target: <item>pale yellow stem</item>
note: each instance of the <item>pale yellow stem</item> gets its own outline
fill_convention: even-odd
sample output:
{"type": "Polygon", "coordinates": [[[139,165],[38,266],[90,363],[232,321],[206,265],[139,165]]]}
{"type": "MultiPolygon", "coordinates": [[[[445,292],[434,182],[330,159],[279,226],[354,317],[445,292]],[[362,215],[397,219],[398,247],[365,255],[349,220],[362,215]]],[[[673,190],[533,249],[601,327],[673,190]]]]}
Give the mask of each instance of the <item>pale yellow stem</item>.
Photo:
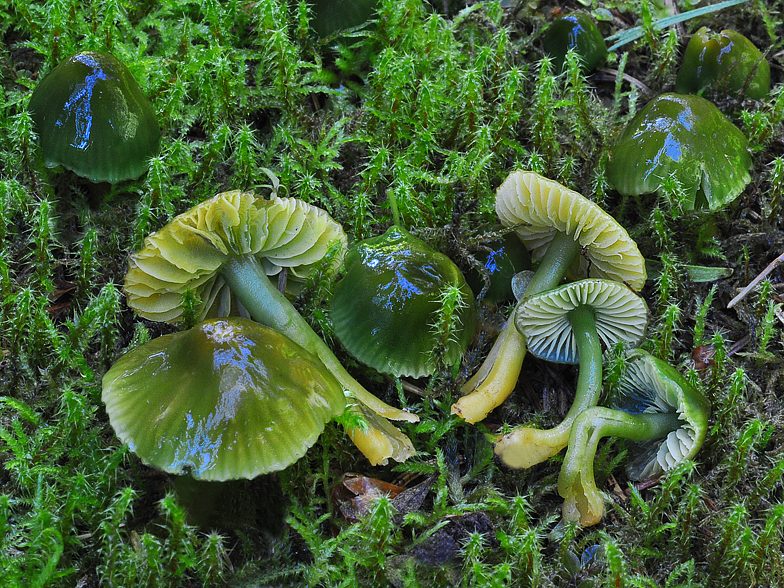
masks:
{"type": "Polygon", "coordinates": [[[473,424],[484,419],[488,413],[500,405],[513,391],[520,373],[526,350],[524,339],[514,325],[514,310],[509,319],[496,340],[489,354],[476,374],[461,389],[465,393],[452,407],[451,412],[473,424]]]}
{"type": "Polygon", "coordinates": [[[350,409],[364,416],[368,426],[365,430],[358,428],[347,428],[346,432],[350,437],[352,441],[373,466],[387,464],[389,457],[402,463],[415,454],[416,450],[409,438],[395,427],[387,420],[361,404],[357,404],[350,409]]]}

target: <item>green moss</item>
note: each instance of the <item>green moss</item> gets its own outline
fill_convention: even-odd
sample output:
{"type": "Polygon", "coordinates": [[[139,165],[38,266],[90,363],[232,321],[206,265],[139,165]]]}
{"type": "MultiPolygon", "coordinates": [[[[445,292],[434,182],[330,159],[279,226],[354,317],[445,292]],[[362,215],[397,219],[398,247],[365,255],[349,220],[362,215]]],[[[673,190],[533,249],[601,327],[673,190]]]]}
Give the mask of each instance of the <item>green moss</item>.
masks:
{"type": "MultiPolygon", "coordinates": [[[[653,201],[618,195],[607,182],[608,151],[618,133],[652,96],[674,87],[679,48],[685,45],[675,29],[655,30],[660,11],[650,2],[593,2],[592,16],[619,15],[600,24],[612,34],[624,23],[643,25],[643,38],[610,54],[606,69],[587,79],[573,55],[560,76],[538,50],[552,4],[518,7],[508,2],[382,0],[375,27],[323,43],[309,27],[306,3],[218,1],[98,2],[11,0],[0,13],[0,369],[0,566],[9,585],[49,586],[340,585],[574,585],[645,586],[783,584],[780,411],[783,355],[775,316],[779,273],[769,276],[773,287],[726,310],[726,303],[781,251],[782,123],[784,112],[781,71],[772,68],[772,91],[758,103],[718,104],[747,137],[752,155],[751,183],[727,210],[674,216],[684,203],[682,187],[670,182],[653,201]],[[382,379],[350,360],[332,340],[328,306],[333,284],[325,271],[313,277],[294,303],[363,384],[384,399],[417,410],[422,422],[404,426],[420,453],[397,469],[368,466],[337,426],[329,426],[304,458],[280,474],[286,521],[261,525],[266,493],[251,484],[226,506],[234,528],[207,533],[190,528],[165,476],[143,465],[113,437],[100,398],[100,377],[123,351],[173,329],[141,320],[127,308],[119,291],[130,251],[177,214],[226,189],[271,192],[268,168],[281,180],[275,191],[325,207],[356,241],[381,234],[393,219],[386,192],[393,190],[402,222],[468,269],[461,254],[492,231],[494,190],[513,168],[533,168],[593,198],[625,225],[647,259],[658,262],[661,272],[642,289],[658,339],[644,346],[676,364],[714,403],[709,437],[696,462],[651,487],[630,486],[622,467],[626,454],[623,443],[600,446],[596,463],[599,487],[608,496],[606,525],[585,530],[559,527],[558,458],[524,471],[510,471],[492,461],[491,441],[502,427],[533,421],[545,428],[573,387],[574,372],[527,362],[515,393],[480,426],[468,426],[448,413],[471,366],[480,364],[505,310],[483,314],[479,334],[461,364],[416,381],[382,379]],[[144,176],[101,195],[71,175],[44,168],[26,103],[46,72],[81,50],[109,50],[126,64],[152,103],[163,132],[161,150],[144,176]],[[358,524],[344,521],[329,491],[348,470],[412,486],[435,476],[420,508],[397,517],[393,499],[379,501],[358,524]],[[710,283],[692,283],[684,266],[695,263],[731,268],[733,276],[710,283]],[[436,563],[433,544],[453,539],[457,547],[436,563]],[[703,367],[690,363],[696,345],[713,354],[703,367]]],[[[703,18],[715,30],[731,25],[772,58],[781,51],[781,18],[769,0],[756,0],[703,18]]],[[[560,6],[565,12],[586,7],[570,0],[560,6]]],[[[450,331],[447,298],[441,326],[450,331]]]]}

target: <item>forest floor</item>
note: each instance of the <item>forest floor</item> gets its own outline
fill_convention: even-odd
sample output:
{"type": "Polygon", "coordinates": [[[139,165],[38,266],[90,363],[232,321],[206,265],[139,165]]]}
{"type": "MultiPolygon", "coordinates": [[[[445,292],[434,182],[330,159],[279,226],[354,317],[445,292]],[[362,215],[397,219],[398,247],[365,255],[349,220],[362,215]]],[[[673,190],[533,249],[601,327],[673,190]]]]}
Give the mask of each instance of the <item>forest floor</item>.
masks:
{"type": "Polygon", "coordinates": [[[659,30],[653,22],[704,3],[597,0],[554,2],[383,0],[371,26],[320,40],[305,3],[271,0],[99,2],[9,0],[0,9],[2,91],[0,112],[0,585],[97,587],[296,586],[770,586],[784,586],[784,344],[784,263],[732,308],[727,303],[784,252],[784,99],[782,2],[753,0],[659,30]],[[593,470],[607,508],[601,524],[585,528],[562,523],[557,481],[563,454],[526,470],[510,469],[493,457],[493,438],[519,424],[552,427],[564,417],[573,396],[578,368],[526,357],[515,392],[480,424],[470,425],[449,413],[462,385],[481,363],[512,306],[481,304],[478,334],[460,362],[419,380],[397,379],[364,367],[346,353],[331,333],[328,279],[312,280],[293,302],[366,389],[419,415],[420,423],[400,425],[418,452],[405,462],[372,467],[337,424],[331,423],[305,457],[280,473],[228,484],[214,528],[193,527],[169,475],[144,465],[114,434],[101,399],[101,376],[125,351],[179,327],[140,319],[126,304],[122,289],[129,254],[176,215],[223,191],[241,189],[269,195],[272,171],[282,193],[324,208],[354,241],[381,234],[394,222],[388,194],[394,194],[399,222],[466,271],[497,227],[493,196],[512,170],[530,169],[565,184],[599,204],[625,226],[647,260],[649,280],[640,293],[649,305],[648,333],[643,348],[674,366],[713,403],[706,442],[697,456],[660,479],[636,484],[623,469],[632,446],[611,438],[600,444],[593,470]],[[745,134],[753,161],[750,182],[735,201],[716,211],[684,211],[678,192],[624,198],[607,181],[608,153],[626,124],[656,95],[672,91],[687,41],[700,26],[739,31],[760,48],[771,66],[771,91],[765,99],[716,99],[719,109],[745,134]],[[162,130],[161,150],[140,179],[111,186],[91,184],[62,168],[45,168],[27,105],[32,92],[56,63],[87,49],[110,51],[127,65],[153,106],[162,130]],[[576,66],[557,76],[542,50],[542,33],[555,15],[578,9],[594,16],[604,37],[641,25],[642,37],[611,51],[607,63],[585,77],[576,66]],[[346,474],[368,476],[360,498],[390,482],[412,491],[410,504],[383,497],[352,512],[346,474]]]}

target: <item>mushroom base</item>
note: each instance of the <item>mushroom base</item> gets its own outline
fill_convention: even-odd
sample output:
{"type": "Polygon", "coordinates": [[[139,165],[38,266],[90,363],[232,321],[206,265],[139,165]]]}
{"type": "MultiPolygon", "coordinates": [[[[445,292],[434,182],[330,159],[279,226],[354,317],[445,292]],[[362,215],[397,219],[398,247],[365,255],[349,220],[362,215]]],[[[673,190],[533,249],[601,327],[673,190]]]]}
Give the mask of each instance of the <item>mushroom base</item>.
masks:
{"type": "Polygon", "coordinates": [[[602,437],[613,436],[639,441],[661,438],[680,427],[681,422],[676,414],[666,413],[662,414],[644,413],[637,415],[630,415],[625,412],[601,407],[593,407],[582,413],[575,421],[570,435],[567,453],[559,476],[558,485],[559,494],[565,500],[562,512],[564,520],[588,526],[598,523],[604,514],[604,505],[594,479],[593,464],[598,443],[602,437]]]}

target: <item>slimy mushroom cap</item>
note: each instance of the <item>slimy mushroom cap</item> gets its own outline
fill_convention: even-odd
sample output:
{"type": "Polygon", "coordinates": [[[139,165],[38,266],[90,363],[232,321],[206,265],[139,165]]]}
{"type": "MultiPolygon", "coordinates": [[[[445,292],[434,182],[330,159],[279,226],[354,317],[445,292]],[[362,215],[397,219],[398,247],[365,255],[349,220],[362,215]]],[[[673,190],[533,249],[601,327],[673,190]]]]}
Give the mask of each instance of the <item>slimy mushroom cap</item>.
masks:
{"type": "Polygon", "coordinates": [[[128,445],[145,463],[174,474],[190,474],[194,479],[210,481],[247,478],[282,469],[300,458],[317,439],[327,422],[342,413],[346,403],[342,387],[317,358],[277,331],[245,319],[231,318],[206,321],[186,331],[159,337],[132,350],[121,357],[104,376],[102,396],[111,423],[119,439],[128,445]]]}
{"type": "Polygon", "coordinates": [[[350,250],[346,257],[346,276],[336,285],[330,309],[336,336],[353,356],[382,373],[419,377],[432,374],[436,368],[433,351],[439,343],[440,333],[435,331],[444,293],[449,288],[457,288],[464,305],[456,310],[456,337],[445,342],[445,361],[449,364],[459,360],[472,338],[476,325],[476,310],[473,295],[458,267],[445,255],[435,250],[400,227],[393,226],[385,234],[360,242],[350,250]]]}
{"type": "Polygon", "coordinates": [[[126,66],[110,53],[97,51],[84,51],[61,63],[47,74],[32,94],[28,107],[40,140],[45,166],[50,167],[61,165],[94,183],[105,182],[113,183],[137,178],[147,170],[149,159],[158,154],[161,134],[155,113],[140,87],[126,66]]]}
{"type": "Polygon", "coordinates": [[[684,205],[685,210],[700,208],[720,209],[738,197],[751,179],[749,172],[753,163],[743,133],[722,114],[712,103],[697,95],[670,94],[661,95],[650,102],[640,111],[622,132],[618,141],[611,150],[607,170],[609,181],[623,195],[639,195],[657,192],[666,180],[673,178],[681,185],[688,198],[684,205]]]}

